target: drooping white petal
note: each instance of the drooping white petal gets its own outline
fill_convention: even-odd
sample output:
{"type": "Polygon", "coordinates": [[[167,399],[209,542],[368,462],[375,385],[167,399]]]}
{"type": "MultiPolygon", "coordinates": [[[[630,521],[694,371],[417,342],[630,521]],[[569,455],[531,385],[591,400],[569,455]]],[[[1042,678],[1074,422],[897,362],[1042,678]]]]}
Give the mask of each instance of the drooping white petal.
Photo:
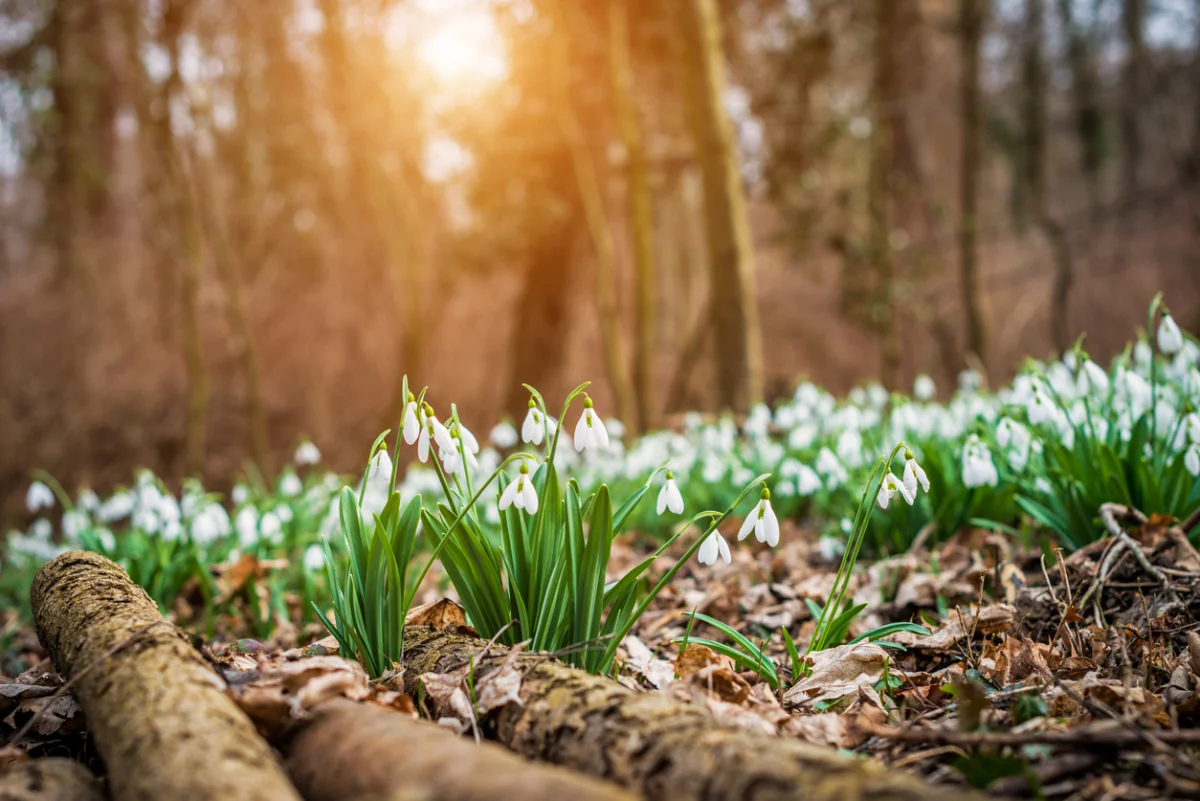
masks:
{"type": "Polygon", "coordinates": [[[521,438],[526,443],[540,444],[540,442],[534,440],[539,437],[543,427],[538,422],[538,409],[530,407],[524,419],[521,429],[521,438]]]}
{"type": "Polygon", "coordinates": [[[523,477],[520,492],[523,498],[525,511],[530,514],[534,514],[538,511],[539,505],[539,500],[535,489],[531,481],[523,477]]]}
{"type": "Polygon", "coordinates": [[[454,442],[447,428],[435,416],[431,416],[430,419],[433,429],[433,437],[440,450],[456,450],[454,442]]]}
{"type": "Polygon", "coordinates": [[[414,444],[420,435],[422,426],[417,406],[415,400],[410,400],[406,406],[404,413],[403,432],[403,437],[406,443],[410,445],[414,444]]]}
{"type": "Polygon", "coordinates": [[[891,494],[888,489],[886,481],[881,484],[875,500],[881,509],[887,509],[891,496],[891,494]]]}
{"type": "Polygon", "coordinates": [[[906,498],[915,498],[918,482],[915,470],[915,459],[907,459],[904,468],[902,482],[906,492],[906,498]]]}
{"type": "Polygon", "coordinates": [[[740,541],[744,540],[755,527],[758,518],[759,504],[756,504],[755,506],[745,519],[738,533],[737,540],[740,541]]]}
{"type": "Polygon", "coordinates": [[[1184,340],[1178,325],[1169,313],[1164,312],[1158,331],[1157,338],[1159,349],[1164,355],[1173,355],[1182,349],[1184,340]]]}
{"type": "Polygon", "coordinates": [[[667,492],[667,507],[673,514],[682,514],[684,509],[684,502],[680,491],[674,478],[668,479],[664,488],[667,492]]]}
{"type": "Polygon", "coordinates": [[[703,565],[709,566],[714,565],[719,553],[719,546],[718,542],[719,534],[714,530],[704,541],[698,550],[697,555],[699,562],[703,565]]]}
{"type": "Polygon", "coordinates": [[[582,452],[585,448],[590,446],[592,434],[588,425],[588,414],[590,410],[585,408],[578,421],[573,435],[574,445],[577,452],[582,452]]]}
{"type": "Polygon", "coordinates": [[[466,427],[459,423],[457,429],[464,448],[469,454],[478,454],[480,450],[477,438],[466,427]]]}
{"type": "Polygon", "coordinates": [[[718,532],[714,531],[713,533],[716,537],[721,557],[727,565],[731,563],[731,554],[727,541],[718,532]]]}
{"type": "Polygon", "coordinates": [[[667,508],[668,500],[668,486],[665,482],[657,496],[656,509],[656,513],[661,516],[667,508]]]}
{"type": "Polygon", "coordinates": [[[594,445],[606,450],[610,448],[610,441],[607,429],[602,419],[592,409],[591,414],[594,441],[594,445]]]}
{"type": "Polygon", "coordinates": [[[760,540],[764,542],[770,547],[778,546],[780,530],[778,519],[769,501],[762,501],[765,506],[765,511],[761,523],[763,530],[763,535],[760,540]]]}
{"type": "Polygon", "coordinates": [[[923,491],[928,493],[930,488],[930,483],[925,470],[918,464],[914,460],[913,465],[917,480],[923,491]]]}
{"type": "Polygon", "coordinates": [[[1184,465],[1188,472],[1194,477],[1200,476],[1200,446],[1196,445],[1191,445],[1187,451],[1184,458],[1184,465]]]}
{"type": "Polygon", "coordinates": [[[428,424],[423,425],[418,439],[418,458],[423,463],[427,462],[429,456],[431,436],[431,426],[428,424]]]}
{"type": "Polygon", "coordinates": [[[444,472],[448,475],[452,475],[457,472],[462,463],[462,459],[461,455],[457,449],[452,448],[450,449],[443,449],[440,453],[444,472]]]}

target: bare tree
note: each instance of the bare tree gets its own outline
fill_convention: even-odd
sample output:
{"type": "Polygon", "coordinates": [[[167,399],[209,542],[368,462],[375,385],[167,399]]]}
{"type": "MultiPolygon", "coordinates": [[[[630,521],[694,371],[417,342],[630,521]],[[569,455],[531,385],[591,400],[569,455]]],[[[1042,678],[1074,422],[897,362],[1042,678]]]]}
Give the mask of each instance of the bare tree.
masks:
{"type": "Polygon", "coordinates": [[[981,160],[981,130],[982,108],[981,83],[981,45],[989,0],[960,0],[960,50],[962,74],[960,88],[961,143],[960,182],[960,266],[968,353],[976,357],[986,366],[985,343],[978,275],[978,201],[981,160]]]}

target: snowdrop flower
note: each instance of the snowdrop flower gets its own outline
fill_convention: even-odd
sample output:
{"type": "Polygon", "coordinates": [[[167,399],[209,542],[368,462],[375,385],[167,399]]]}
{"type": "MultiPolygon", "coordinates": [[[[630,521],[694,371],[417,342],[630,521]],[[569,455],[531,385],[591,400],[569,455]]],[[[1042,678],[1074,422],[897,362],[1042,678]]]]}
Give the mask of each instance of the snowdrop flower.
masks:
{"type": "Polygon", "coordinates": [[[1181,330],[1170,314],[1164,308],[1157,336],[1158,348],[1163,354],[1170,355],[1178,353],[1183,347],[1184,341],[1181,330]]]}
{"type": "Polygon", "coordinates": [[[302,481],[297,474],[289,470],[281,477],[279,487],[280,493],[286,497],[292,497],[300,495],[303,489],[302,481]]]}
{"type": "Polygon", "coordinates": [[[100,500],[97,494],[89,488],[82,491],[79,496],[78,503],[79,507],[90,513],[95,513],[99,511],[101,504],[100,500]]]}
{"type": "Polygon", "coordinates": [[[684,505],[681,493],[675,481],[674,474],[668,469],[664,483],[658,495],[657,502],[657,514],[662,515],[667,508],[674,514],[683,514],[684,505]]]}
{"type": "Polygon", "coordinates": [[[616,418],[610,418],[606,423],[606,430],[610,437],[619,440],[623,438],[626,431],[626,426],[622,421],[616,418]]]}
{"type": "Polygon", "coordinates": [[[129,516],[134,510],[136,503],[136,495],[130,491],[123,491],[115,494],[102,503],[97,515],[102,522],[113,522],[129,516]]]}
{"type": "Polygon", "coordinates": [[[817,546],[818,552],[824,561],[831,562],[844,553],[845,549],[845,543],[840,537],[824,534],[818,539],[817,546]]]}
{"type": "Polygon", "coordinates": [[[600,449],[605,450],[609,448],[609,437],[603,421],[594,411],[593,403],[589,396],[584,393],[584,410],[575,428],[573,440],[575,450],[580,453],[586,449],[600,449]]]}
{"type": "Polygon", "coordinates": [[[409,391],[405,408],[402,416],[403,420],[402,425],[402,434],[406,443],[410,445],[414,444],[417,440],[423,426],[420,418],[420,414],[417,406],[415,396],[409,391]]]}
{"type": "Polygon", "coordinates": [[[241,483],[237,483],[233,488],[231,494],[231,500],[235,506],[240,506],[246,503],[249,497],[249,490],[247,486],[241,483]]]}
{"type": "Polygon", "coordinates": [[[697,553],[698,561],[703,565],[710,566],[714,565],[719,557],[728,565],[731,561],[731,554],[728,544],[721,534],[714,529],[700,546],[697,553]]]}
{"type": "Polygon", "coordinates": [[[26,494],[26,507],[30,513],[36,513],[42,509],[50,509],[54,507],[55,503],[55,497],[53,492],[47,485],[40,481],[35,481],[30,484],[26,494]]]}
{"type": "Polygon", "coordinates": [[[906,490],[905,495],[906,500],[911,504],[916,496],[918,485],[928,494],[930,485],[927,475],[917,462],[911,450],[906,448],[904,453],[905,457],[905,463],[902,482],[906,490]]]}
{"type": "Polygon", "coordinates": [[[807,496],[819,490],[822,485],[820,477],[815,470],[806,465],[801,465],[796,479],[797,491],[800,496],[807,496]]]}
{"type": "Polygon", "coordinates": [[[437,418],[433,408],[428,404],[424,404],[424,411],[428,434],[432,438],[440,450],[453,450],[455,446],[448,429],[437,418]]]}
{"type": "Polygon", "coordinates": [[[454,475],[462,465],[462,454],[457,444],[457,439],[458,435],[456,431],[451,435],[452,441],[452,447],[440,450],[440,456],[444,472],[448,475],[454,475]]]}
{"type": "Polygon", "coordinates": [[[996,486],[999,480],[998,473],[988,448],[976,435],[972,434],[965,443],[962,456],[963,485],[969,488],[984,486],[996,486]]]}
{"type": "Polygon", "coordinates": [[[192,521],[191,530],[192,539],[195,544],[204,547],[229,534],[230,524],[227,513],[219,504],[210,503],[201,510],[192,521]]]}
{"type": "Polygon", "coordinates": [[[282,523],[277,514],[273,511],[269,511],[262,516],[259,527],[262,537],[273,543],[277,543],[282,533],[282,523]]]}
{"type": "Polygon", "coordinates": [[[30,536],[36,539],[48,541],[53,533],[53,527],[50,521],[44,518],[38,518],[30,527],[30,536]]]}
{"type": "Polygon", "coordinates": [[[497,448],[508,449],[517,445],[520,440],[520,436],[518,430],[510,423],[505,421],[498,424],[492,428],[489,434],[489,439],[497,448]]]}
{"type": "Polygon", "coordinates": [[[321,455],[319,450],[315,444],[308,440],[305,440],[298,445],[294,454],[293,460],[297,466],[311,466],[319,463],[321,459],[321,455]]]}
{"type": "Polygon", "coordinates": [[[471,431],[460,422],[456,420],[454,425],[456,433],[461,442],[465,452],[474,455],[480,453],[480,447],[478,441],[471,431]]]}
{"type": "Polygon", "coordinates": [[[1194,477],[1200,476],[1200,445],[1192,444],[1185,453],[1184,462],[1185,467],[1190,474],[1194,477]]]}
{"type": "Polygon", "coordinates": [[[528,410],[521,429],[521,439],[525,442],[537,446],[541,445],[546,434],[545,419],[534,398],[531,397],[528,403],[528,410]]]}
{"type": "Polygon", "coordinates": [[[1027,413],[1031,424],[1036,425],[1052,422],[1057,418],[1056,407],[1045,397],[1038,384],[1035,384],[1032,398],[1027,408],[1027,413]]]}
{"type": "Polygon", "coordinates": [[[305,550],[302,561],[304,569],[311,574],[319,571],[325,566],[325,558],[323,548],[317,544],[312,544],[305,550]]]}
{"type": "Polygon", "coordinates": [[[756,539],[760,542],[765,542],[771,547],[775,547],[779,541],[779,525],[777,517],[770,504],[770,492],[765,486],[761,493],[760,500],[743,522],[737,537],[738,541],[743,540],[753,529],[756,539]]]}
{"type": "Polygon", "coordinates": [[[526,460],[521,460],[520,469],[517,479],[509,484],[502,493],[497,507],[502,511],[512,506],[524,510],[531,515],[537,513],[539,501],[537,494],[529,475],[529,468],[526,460]]]}
{"type": "Polygon", "coordinates": [[[69,541],[74,542],[78,542],[79,536],[84,530],[88,528],[90,522],[86,513],[79,509],[73,509],[64,514],[62,520],[62,530],[65,538],[69,541]]]}
{"type": "Polygon", "coordinates": [[[1001,419],[997,426],[996,433],[997,443],[1007,451],[1009,462],[1013,469],[1019,472],[1025,468],[1032,442],[1032,438],[1027,428],[1010,418],[1005,417],[1001,419]]]}
{"type": "Polygon", "coordinates": [[[1099,365],[1083,354],[1079,376],[1080,392],[1086,392],[1090,390],[1100,394],[1107,392],[1109,385],[1109,379],[1107,374],[1099,365]]]}
{"type": "Polygon", "coordinates": [[[370,463],[367,479],[369,480],[386,475],[389,479],[393,468],[393,464],[385,444],[377,450],[370,463]]]}
{"type": "Polygon", "coordinates": [[[248,549],[258,541],[258,513],[252,506],[245,506],[240,509],[235,517],[234,528],[241,546],[248,549]]]}
{"type": "Polygon", "coordinates": [[[899,493],[905,501],[911,505],[915,499],[915,493],[910,492],[906,484],[899,479],[889,470],[882,481],[876,500],[881,509],[886,509],[892,497],[899,493]]]}
{"type": "Polygon", "coordinates": [[[933,399],[936,393],[936,385],[933,379],[929,375],[921,374],[914,380],[913,394],[919,400],[927,402],[933,399]]]}

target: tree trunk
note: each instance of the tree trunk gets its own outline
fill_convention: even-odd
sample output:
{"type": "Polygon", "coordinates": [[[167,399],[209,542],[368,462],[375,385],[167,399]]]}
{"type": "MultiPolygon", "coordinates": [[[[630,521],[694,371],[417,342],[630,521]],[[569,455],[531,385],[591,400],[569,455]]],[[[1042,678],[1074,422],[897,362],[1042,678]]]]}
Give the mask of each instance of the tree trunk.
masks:
{"type": "Polygon", "coordinates": [[[868,185],[869,249],[872,270],[875,274],[869,317],[880,343],[884,386],[891,390],[899,389],[900,359],[894,291],[894,263],[891,244],[891,220],[894,124],[896,115],[897,62],[894,43],[901,0],[875,0],[874,69],[872,92],[874,124],[871,131],[868,185]]]}
{"type": "Polygon", "coordinates": [[[652,201],[647,175],[642,134],[634,96],[634,74],[631,62],[628,20],[628,0],[610,0],[610,29],[614,103],[627,161],[626,191],[627,197],[627,212],[632,244],[635,279],[635,340],[633,374],[638,426],[642,431],[655,427],[657,408],[653,381],[655,342],[654,312],[656,271],[654,261],[652,201]]]}
{"type": "Polygon", "coordinates": [[[1122,0],[1121,11],[1121,22],[1125,47],[1125,54],[1121,76],[1121,108],[1120,112],[1123,147],[1122,176],[1125,195],[1132,201],[1136,197],[1140,187],[1143,156],[1143,147],[1141,127],[1141,116],[1144,110],[1146,99],[1147,48],[1145,42],[1145,0],[1122,0]]]}
{"type": "Polygon", "coordinates": [[[982,109],[980,80],[981,64],[981,43],[985,19],[985,0],[960,0],[961,112],[960,239],[960,267],[968,354],[975,356],[986,369],[986,356],[978,273],[978,186],[981,163],[981,139],[980,134],[982,109]]]}
{"type": "Polygon", "coordinates": [[[1092,44],[1088,35],[1075,20],[1072,0],[1058,0],[1059,19],[1067,39],[1067,59],[1070,67],[1076,135],[1079,141],[1081,170],[1088,185],[1093,207],[1099,207],[1101,201],[1100,174],[1104,158],[1104,116],[1101,98],[1100,80],[1096,70],[1092,44]]]}
{"type": "Polygon", "coordinates": [[[1045,159],[1047,124],[1046,91],[1044,47],[1045,29],[1045,0],[1025,0],[1022,53],[1020,117],[1022,122],[1019,156],[1018,191],[1020,199],[1019,206],[1021,222],[1025,219],[1023,212],[1027,209],[1036,220],[1045,208],[1045,159]]]}
{"type": "Polygon", "coordinates": [[[373,704],[337,698],[320,704],[296,731],[279,742],[287,770],[306,801],[365,801],[388,798],[426,798],[447,801],[505,801],[516,798],[567,799],[574,801],[634,801],[635,796],[611,785],[558,768],[531,764],[491,743],[476,744],[440,727],[373,704]]]}
{"type": "Polygon", "coordinates": [[[9,763],[0,766],[0,799],[7,801],[104,801],[105,797],[99,781],[82,765],[66,758],[49,757],[9,763]]]}
{"type": "Polygon", "coordinates": [[[272,751],[225,691],[224,683],[182,630],[162,618],[154,601],[117,565],[96,553],[67,552],[44,565],[32,580],[31,605],[38,636],[59,672],[73,683],[72,690],[87,719],[89,731],[106,766],[113,801],[179,800],[252,801],[259,799],[299,799],[272,751]]]}
{"type": "MultiPolygon", "coordinates": [[[[568,306],[572,272],[572,252],[580,221],[580,210],[573,203],[555,215],[544,215],[539,222],[539,233],[534,238],[528,253],[515,317],[511,348],[512,360],[506,408],[517,422],[525,416],[529,395],[521,384],[526,383],[545,391],[549,383],[558,379],[565,357],[571,312],[568,306]]],[[[568,169],[566,154],[557,156],[564,169],[568,169]]]]}
{"type": "MultiPolygon", "coordinates": [[[[554,763],[612,781],[660,801],[722,801],[800,799],[815,801],[885,798],[895,801],[968,801],[978,797],[960,788],[937,788],[868,761],[840,756],[835,750],[755,733],[717,721],[701,707],[676,702],[661,694],[636,694],[608,678],[593,676],[537,654],[520,655],[515,666],[522,674],[519,690],[520,703],[508,703],[481,718],[481,727],[521,756],[554,763]]],[[[405,629],[405,678],[407,690],[416,697],[422,673],[450,673],[473,662],[474,686],[480,687],[505,666],[507,650],[494,645],[483,654],[487,643],[473,634],[411,626],[405,629]]]]}
{"type": "Polygon", "coordinates": [[[717,381],[717,402],[723,407],[743,412],[762,397],[762,342],[755,290],[754,259],[748,215],[742,186],[732,125],[724,106],[726,81],[719,12],[715,0],[689,0],[681,21],[686,45],[684,69],[689,127],[704,186],[704,220],[710,291],[713,302],[713,320],[717,381]]]}
{"type": "Polygon", "coordinates": [[[596,299],[606,371],[615,397],[619,418],[635,431],[639,425],[634,388],[631,380],[623,342],[616,280],[616,253],[606,212],[603,187],[597,174],[584,132],[576,115],[571,70],[571,21],[565,10],[571,6],[560,0],[554,3],[555,28],[551,45],[558,82],[556,104],[559,128],[569,153],[584,216],[596,259],[596,299]]]}

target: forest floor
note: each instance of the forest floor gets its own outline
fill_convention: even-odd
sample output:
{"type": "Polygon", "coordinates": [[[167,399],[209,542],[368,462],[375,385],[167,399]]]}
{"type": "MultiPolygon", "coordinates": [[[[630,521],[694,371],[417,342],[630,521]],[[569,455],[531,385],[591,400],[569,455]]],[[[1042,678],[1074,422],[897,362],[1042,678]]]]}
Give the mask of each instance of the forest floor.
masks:
{"type": "MultiPolygon", "coordinates": [[[[1200,554],[1170,521],[1123,519],[1118,512],[1107,521],[1113,534],[1067,557],[1016,547],[1008,536],[974,529],[929,549],[919,541],[908,553],[861,566],[850,589],[856,601],[870,603],[851,634],[897,620],[924,623],[931,634],[894,634],[903,651],[864,642],[806,655],[807,675],[796,681],[778,629],[787,628],[802,652],[815,624],[806,598],[823,604],[839,566],[822,557],[810,532],[790,527],[776,550],[735,548],[732,565],[706,569],[692,561],[656,599],[623,645],[617,681],[640,692],[664,694],[745,729],[842,749],[944,785],[976,787],[996,796],[1066,799],[1199,798],[1200,783],[1200,554]],[[723,639],[703,623],[687,626],[693,610],[732,625],[775,659],[781,686],[775,690],[758,672],[693,642],[683,652],[676,640],[688,636],[723,639]]],[[[426,716],[439,699],[433,682],[422,697],[406,696],[401,674],[370,684],[362,672],[336,657],[337,645],[319,626],[280,626],[268,642],[240,638],[236,623],[227,620],[222,633],[200,646],[226,677],[235,696],[261,729],[277,727],[312,703],[336,694],[426,716]]],[[[85,722],[29,627],[10,619],[0,679],[0,755],[67,756],[103,771],[85,722]]],[[[465,627],[460,610],[431,584],[410,624],[465,627]]],[[[619,572],[643,557],[648,546],[628,536],[615,543],[611,569],[619,572]]],[[[470,736],[475,721],[441,714],[440,723],[470,736]]]]}

